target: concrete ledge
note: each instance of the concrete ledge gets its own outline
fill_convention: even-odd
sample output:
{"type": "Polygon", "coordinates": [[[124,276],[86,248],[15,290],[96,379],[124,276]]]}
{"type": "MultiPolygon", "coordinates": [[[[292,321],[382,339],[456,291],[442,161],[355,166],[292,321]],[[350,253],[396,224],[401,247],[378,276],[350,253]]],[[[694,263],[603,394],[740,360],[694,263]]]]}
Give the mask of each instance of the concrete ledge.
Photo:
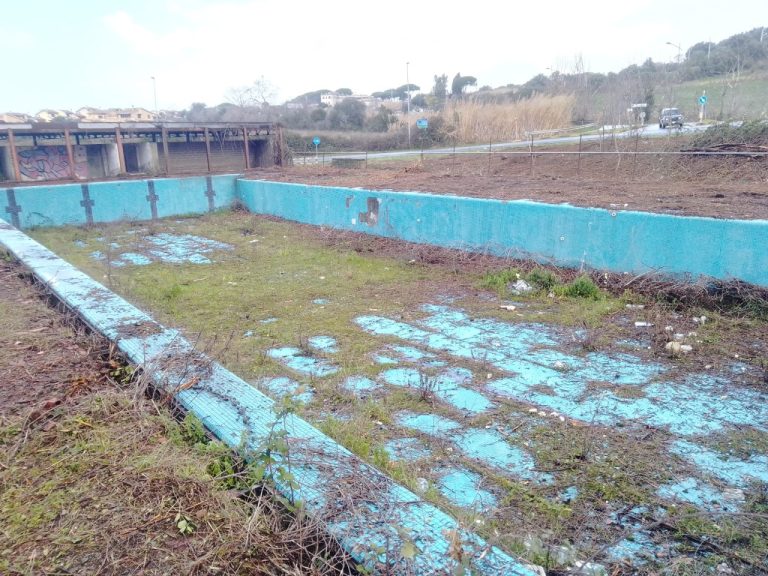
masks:
{"type": "Polygon", "coordinates": [[[456,568],[456,546],[463,548],[463,557],[473,559],[471,571],[476,574],[533,576],[538,572],[461,528],[454,519],[367,464],[300,418],[289,414],[277,422],[272,400],[241,379],[195,350],[193,346],[175,330],[167,329],[139,310],[4,221],[0,219],[0,244],[18,259],[56,296],[97,332],[114,341],[131,362],[141,366],[160,388],[176,392],[176,398],[188,410],[196,414],[217,437],[233,448],[245,445],[256,452],[273,429],[286,430],[290,456],[284,463],[296,479],[297,486],[280,483],[278,487],[288,499],[302,502],[309,513],[324,522],[328,530],[359,563],[372,571],[393,574],[451,574],[456,568]],[[405,538],[412,541],[419,552],[412,560],[401,556],[405,538]]]}
{"type": "Polygon", "coordinates": [[[41,226],[77,225],[126,220],[146,220],[188,214],[199,214],[230,206],[236,198],[236,175],[218,175],[183,178],[163,178],[51,185],[22,186],[11,188],[0,188],[0,217],[7,219],[17,228],[22,229],[41,226]]]}
{"type": "Polygon", "coordinates": [[[562,266],[577,268],[582,266],[617,272],[641,273],[652,271],[672,276],[689,274],[694,277],[707,276],[725,280],[736,279],[768,287],[768,220],[723,220],[699,217],[685,217],[629,211],[615,211],[524,201],[504,201],[440,195],[317,186],[279,182],[238,179],[237,196],[251,211],[309,224],[326,226],[445,247],[490,252],[503,256],[534,259],[562,266]]]}

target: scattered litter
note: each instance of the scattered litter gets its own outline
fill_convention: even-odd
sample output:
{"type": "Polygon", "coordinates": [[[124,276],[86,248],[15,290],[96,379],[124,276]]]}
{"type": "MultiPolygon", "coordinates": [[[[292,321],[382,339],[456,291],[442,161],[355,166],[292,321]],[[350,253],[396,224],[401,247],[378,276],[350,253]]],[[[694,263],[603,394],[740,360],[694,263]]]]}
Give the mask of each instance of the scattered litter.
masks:
{"type": "Polygon", "coordinates": [[[664,328],[665,333],[666,332],[672,332],[674,331],[674,327],[670,325],[669,325],[664,328]]]}
{"type": "Polygon", "coordinates": [[[500,305],[499,307],[502,309],[510,311],[512,311],[516,310],[516,306],[512,305],[500,305]]]}
{"type": "Polygon", "coordinates": [[[681,351],[681,346],[680,342],[676,341],[670,341],[665,345],[665,349],[673,354],[679,354],[681,351]]]}
{"type": "Polygon", "coordinates": [[[697,324],[703,325],[707,322],[707,317],[703,315],[699,317],[693,317],[693,322],[697,324]]]}
{"type": "Polygon", "coordinates": [[[693,349],[691,345],[684,344],[680,346],[680,350],[681,352],[686,354],[691,352],[693,349]]]}
{"type": "Polygon", "coordinates": [[[416,482],[417,484],[417,488],[419,492],[426,492],[429,486],[428,482],[425,478],[419,477],[416,482]]]}
{"type": "Polygon", "coordinates": [[[630,309],[644,309],[646,305],[642,304],[626,304],[625,308],[630,309]]]}
{"type": "Polygon", "coordinates": [[[650,322],[642,321],[637,321],[634,323],[635,327],[650,327],[654,326],[654,324],[650,322]]]}
{"type": "Polygon", "coordinates": [[[533,289],[529,283],[522,279],[518,279],[518,280],[508,286],[511,292],[516,295],[520,295],[528,293],[532,291],[533,289]]]}
{"type": "Polygon", "coordinates": [[[253,332],[252,330],[248,330],[242,335],[247,338],[253,336],[253,332]]]}

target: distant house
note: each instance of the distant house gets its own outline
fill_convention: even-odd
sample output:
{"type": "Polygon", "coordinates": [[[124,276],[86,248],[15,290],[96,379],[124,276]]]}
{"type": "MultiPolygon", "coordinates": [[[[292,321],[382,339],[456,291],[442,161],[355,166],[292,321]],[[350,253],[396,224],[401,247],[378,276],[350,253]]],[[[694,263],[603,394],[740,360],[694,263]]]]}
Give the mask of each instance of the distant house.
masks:
{"type": "Polygon", "coordinates": [[[26,123],[30,121],[30,117],[26,114],[20,113],[6,112],[8,113],[0,113],[0,123],[26,123]]]}
{"type": "Polygon", "coordinates": [[[117,108],[101,109],[88,107],[84,107],[77,110],[76,114],[80,117],[82,122],[150,122],[156,119],[156,114],[143,108],[127,108],[123,109],[117,108]]]}
{"type": "Polygon", "coordinates": [[[38,112],[35,116],[35,120],[44,122],[61,121],[70,121],[80,119],[77,115],[70,111],[66,110],[45,109],[38,112]]]}
{"type": "Polygon", "coordinates": [[[330,107],[348,98],[351,98],[362,102],[368,107],[377,105],[380,101],[380,100],[369,95],[360,94],[344,95],[340,95],[333,93],[325,93],[321,95],[321,103],[330,107]]]}

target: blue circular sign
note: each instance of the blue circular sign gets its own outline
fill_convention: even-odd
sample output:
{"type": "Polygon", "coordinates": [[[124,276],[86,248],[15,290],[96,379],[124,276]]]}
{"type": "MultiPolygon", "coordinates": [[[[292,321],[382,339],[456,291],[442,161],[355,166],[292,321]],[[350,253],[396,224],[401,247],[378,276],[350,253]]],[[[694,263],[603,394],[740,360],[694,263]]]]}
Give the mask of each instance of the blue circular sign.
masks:
{"type": "Polygon", "coordinates": [[[705,95],[701,95],[698,100],[701,105],[702,103],[702,105],[707,103],[708,97],[705,95]]]}
{"type": "Polygon", "coordinates": [[[321,142],[320,138],[316,136],[313,139],[313,144],[316,146],[318,146],[321,142]]]}

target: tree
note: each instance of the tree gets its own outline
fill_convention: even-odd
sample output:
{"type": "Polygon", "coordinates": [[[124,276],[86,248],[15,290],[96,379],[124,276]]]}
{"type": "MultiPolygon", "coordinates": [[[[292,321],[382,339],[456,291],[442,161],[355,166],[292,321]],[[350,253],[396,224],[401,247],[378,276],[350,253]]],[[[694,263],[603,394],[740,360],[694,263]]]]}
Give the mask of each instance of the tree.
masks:
{"type": "Polygon", "coordinates": [[[335,94],[342,96],[350,96],[354,93],[351,89],[347,88],[340,88],[335,91],[335,94]]]}
{"type": "Polygon", "coordinates": [[[451,90],[453,97],[461,97],[463,94],[467,86],[475,86],[477,82],[476,78],[472,76],[463,76],[459,73],[457,73],[452,82],[452,86],[451,90]]]}
{"type": "Polygon", "coordinates": [[[416,94],[418,95],[413,96],[411,100],[411,105],[418,108],[427,108],[428,106],[427,101],[425,95],[421,94],[416,94]]]}
{"type": "Polygon", "coordinates": [[[316,123],[319,123],[325,121],[327,114],[325,108],[314,108],[310,114],[310,120],[316,123]]]}
{"type": "Polygon", "coordinates": [[[354,98],[346,98],[335,105],[330,112],[329,117],[330,124],[333,129],[347,130],[362,129],[365,119],[365,113],[366,109],[365,104],[354,98]]]}
{"type": "Polygon", "coordinates": [[[376,114],[367,120],[366,125],[369,130],[376,132],[385,132],[389,130],[390,125],[396,122],[396,118],[391,110],[390,110],[384,106],[380,106],[376,114]]]}
{"type": "Polygon", "coordinates": [[[444,99],[447,95],[447,75],[443,74],[439,76],[435,75],[434,78],[434,84],[432,94],[439,99],[444,99]]]}
{"type": "Polygon", "coordinates": [[[206,109],[206,104],[199,102],[195,102],[191,104],[189,111],[185,113],[186,120],[197,122],[201,122],[205,121],[206,109]]]}

